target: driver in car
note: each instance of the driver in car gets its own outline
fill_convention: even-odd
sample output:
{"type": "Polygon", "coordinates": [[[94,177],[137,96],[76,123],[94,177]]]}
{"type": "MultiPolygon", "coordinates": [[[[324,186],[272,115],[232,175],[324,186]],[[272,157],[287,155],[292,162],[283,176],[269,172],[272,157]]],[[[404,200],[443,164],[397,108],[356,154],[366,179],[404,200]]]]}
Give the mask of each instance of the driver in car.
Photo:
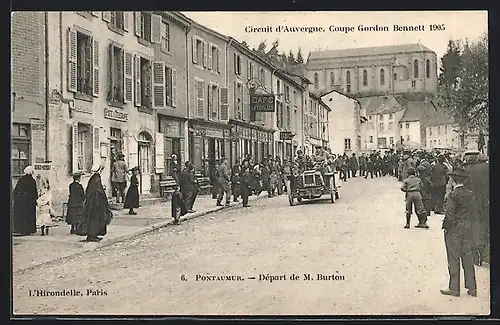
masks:
{"type": "Polygon", "coordinates": [[[317,148],[314,156],[313,159],[314,168],[321,173],[321,177],[322,185],[324,185],[325,184],[324,179],[325,179],[325,175],[324,175],[326,171],[325,169],[327,164],[327,160],[321,148],[317,148]]]}

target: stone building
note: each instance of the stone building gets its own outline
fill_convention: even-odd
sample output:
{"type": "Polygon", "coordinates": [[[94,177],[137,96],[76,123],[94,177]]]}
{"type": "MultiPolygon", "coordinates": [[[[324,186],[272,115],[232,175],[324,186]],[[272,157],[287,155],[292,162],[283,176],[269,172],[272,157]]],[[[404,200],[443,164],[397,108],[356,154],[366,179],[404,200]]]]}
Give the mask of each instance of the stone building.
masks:
{"type": "Polygon", "coordinates": [[[345,93],[357,96],[368,96],[405,93],[425,93],[434,94],[437,89],[437,58],[435,52],[420,44],[399,45],[322,51],[314,51],[309,54],[307,65],[307,77],[314,82],[310,88],[315,91],[327,92],[337,87],[345,93]]]}
{"type": "Polygon", "coordinates": [[[404,145],[409,144],[419,147],[425,147],[426,143],[426,132],[425,127],[430,121],[431,117],[437,110],[437,108],[433,102],[427,99],[421,100],[413,100],[405,102],[400,99],[400,101],[405,109],[405,113],[399,121],[400,137],[397,142],[404,145]]]}
{"type": "Polygon", "coordinates": [[[11,98],[12,125],[11,134],[12,142],[11,147],[12,161],[12,187],[16,184],[18,179],[23,175],[24,168],[35,163],[42,163],[53,158],[47,145],[47,131],[50,122],[47,118],[49,106],[49,97],[46,93],[47,89],[46,85],[47,81],[46,62],[47,49],[45,45],[46,27],[46,15],[42,12],[19,11],[12,14],[11,25],[11,85],[12,89],[11,98]]]}

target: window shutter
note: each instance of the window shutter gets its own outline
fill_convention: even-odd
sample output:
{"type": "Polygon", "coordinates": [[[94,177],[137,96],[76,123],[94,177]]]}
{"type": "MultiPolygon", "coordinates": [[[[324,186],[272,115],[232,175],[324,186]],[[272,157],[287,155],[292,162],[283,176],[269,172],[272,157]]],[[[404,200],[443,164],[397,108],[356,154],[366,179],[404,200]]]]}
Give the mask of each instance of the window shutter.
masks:
{"type": "Polygon", "coordinates": [[[141,74],[140,61],[140,57],[139,55],[135,55],[134,59],[135,75],[135,106],[141,106],[141,74]]]}
{"type": "Polygon", "coordinates": [[[203,67],[207,67],[207,60],[208,52],[207,47],[208,49],[208,44],[205,42],[202,43],[203,47],[203,67]]]}
{"type": "Polygon", "coordinates": [[[249,94],[247,94],[245,95],[243,86],[239,89],[241,89],[241,95],[243,103],[241,108],[242,110],[242,112],[243,120],[247,120],[247,117],[249,117],[249,109],[248,100],[249,94]]]}
{"type": "Polygon", "coordinates": [[[92,90],[93,96],[98,97],[99,95],[100,87],[100,83],[99,76],[100,78],[99,67],[99,62],[100,58],[99,53],[99,42],[93,38],[93,86],[92,90]]]}
{"type": "Polygon", "coordinates": [[[198,55],[197,50],[197,40],[193,35],[192,40],[192,59],[193,63],[197,64],[197,59],[198,55]]]}
{"type": "Polygon", "coordinates": [[[165,162],[164,141],[164,135],[161,133],[156,133],[155,144],[155,172],[158,174],[162,174],[165,170],[165,162]]]}
{"type": "Polygon", "coordinates": [[[108,92],[107,97],[110,101],[112,99],[114,83],[114,79],[113,77],[115,72],[114,71],[114,56],[113,54],[114,48],[113,44],[109,44],[108,49],[108,92]]]}
{"type": "Polygon", "coordinates": [[[123,27],[124,31],[129,31],[129,13],[128,11],[124,11],[122,12],[123,18],[123,27]]]}
{"type": "Polygon", "coordinates": [[[68,83],[67,87],[69,92],[77,92],[77,31],[70,29],[68,29],[68,83]]]}
{"type": "Polygon", "coordinates": [[[209,43],[208,48],[208,67],[211,71],[214,67],[212,65],[212,45],[213,47],[212,43],[209,43]]]}
{"type": "Polygon", "coordinates": [[[235,52],[233,55],[234,71],[236,75],[237,73],[237,56],[235,52]]]}
{"type": "Polygon", "coordinates": [[[216,50],[217,56],[217,70],[215,71],[220,72],[220,50],[217,46],[217,52],[216,50]]]}
{"type": "Polygon", "coordinates": [[[140,11],[136,11],[135,13],[134,11],[134,25],[135,35],[140,37],[141,35],[142,30],[141,17],[141,13],[140,11]]]}
{"type": "Polygon", "coordinates": [[[79,123],[75,122],[72,125],[72,168],[71,170],[72,174],[76,173],[78,170],[78,124],[79,123]]]}
{"type": "Polygon", "coordinates": [[[102,19],[107,22],[111,22],[111,12],[109,11],[103,11],[102,14],[102,19]]]}
{"type": "Polygon", "coordinates": [[[128,138],[129,139],[128,144],[129,159],[128,164],[129,168],[133,167],[138,166],[138,144],[135,138],[131,133],[128,138]]]}
{"type": "Polygon", "coordinates": [[[220,120],[223,121],[228,121],[229,119],[229,110],[228,99],[229,101],[228,92],[228,87],[224,87],[220,89],[220,120]]]}
{"type": "Polygon", "coordinates": [[[208,120],[212,120],[214,118],[213,109],[213,101],[211,89],[212,87],[212,83],[208,84],[207,93],[207,106],[208,116],[208,120]]]}
{"type": "Polygon", "coordinates": [[[205,85],[205,81],[197,81],[198,84],[197,89],[197,115],[199,118],[203,118],[205,117],[204,110],[204,95],[205,85]]]}
{"type": "Polygon", "coordinates": [[[94,165],[100,165],[101,163],[100,150],[100,128],[96,126],[93,130],[92,134],[93,138],[93,149],[92,160],[94,165]]]}
{"type": "Polygon", "coordinates": [[[184,140],[182,137],[180,140],[180,152],[179,163],[182,164],[185,162],[186,158],[185,151],[185,147],[184,140]]]}
{"type": "Polygon", "coordinates": [[[151,42],[154,43],[161,43],[161,39],[162,21],[162,16],[153,14],[151,16],[151,42]]]}
{"type": "Polygon", "coordinates": [[[250,79],[251,77],[250,72],[251,74],[251,63],[248,59],[247,61],[247,79],[250,79]]]}
{"type": "Polygon", "coordinates": [[[234,108],[233,112],[235,120],[236,119],[241,119],[238,113],[239,112],[238,107],[238,101],[239,95],[238,84],[235,80],[234,85],[234,108]]]}
{"type": "Polygon", "coordinates": [[[124,52],[124,101],[125,103],[132,102],[133,100],[133,87],[134,83],[133,78],[133,56],[131,52],[124,52]]]}
{"type": "Polygon", "coordinates": [[[172,69],[171,71],[172,83],[171,81],[172,87],[172,107],[177,107],[177,73],[176,69],[172,69]]]}
{"type": "Polygon", "coordinates": [[[166,100],[166,94],[165,66],[163,62],[154,62],[153,65],[153,106],[162,108],[165,107],[166,100]]]}

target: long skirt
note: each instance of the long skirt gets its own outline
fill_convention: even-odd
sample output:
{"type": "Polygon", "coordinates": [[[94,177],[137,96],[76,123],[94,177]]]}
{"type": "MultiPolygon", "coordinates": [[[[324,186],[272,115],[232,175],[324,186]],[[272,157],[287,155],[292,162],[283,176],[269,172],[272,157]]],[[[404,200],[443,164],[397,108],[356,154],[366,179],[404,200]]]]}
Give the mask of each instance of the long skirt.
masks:
{"type": "Polygon", "coordinates": [[[74,207],[69,207],[67,208],[66,223],[70,225],[76,225],[80,221],[82,212],[83,210],[83,204],[82,206],[74,207]]]}
{"type": "Polygon", "coordinates": [[[139,196],[138,187],[136,186],[130,186],[128,190],[125,199],[124,208],[126,209],[130,209],[139,208],[139,196]]]}

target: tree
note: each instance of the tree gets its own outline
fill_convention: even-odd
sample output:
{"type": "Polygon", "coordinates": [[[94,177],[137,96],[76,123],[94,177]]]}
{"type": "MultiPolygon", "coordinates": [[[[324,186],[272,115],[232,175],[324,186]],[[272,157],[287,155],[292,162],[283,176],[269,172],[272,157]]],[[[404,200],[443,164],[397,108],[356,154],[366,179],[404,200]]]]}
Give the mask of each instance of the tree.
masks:
{"type": "Polygon", "coordinates": [[[462,50],[458,53],[459,59],[457,60],[456,56],[458,51],[449,44],[449,50],[443,57],[443,67],[441,72],[439,88],[439,96],[440,104],[449,109],[459,127],[459,132],[461,136],[461,145],[464,146],[465,136],[466,132],[477,132],[481,133],[488,129],[489,99],[488,56],[488,37],[486,33],[477,40],[472,42],[465,40],[463,43],[462,50]]]}
{"type": "Polygon", "coordinates": [[[302,51],[300,47],[299,48],[296,56],[296,60],[298,64],[303,64],[304,62],[302,51]]]}
{"type": "Polygon", "coordinates": [[[292,50],[290,50],[286,61],[287,65],[287,67],[291,67],[296,64],[296,61],[293,53],[292,50]]]}
{"type": "Polygon", "coordinates": [[[284,51],[279,55],[279,62],[283,68],[286,68],[287,66],[287,62],[288,58],[284,51]]]}
{"type": "Polygon", "coordinates": [[[253,50],[255,53],[263,58],[265,58],[266,54],[266,48],[267,46],[265,41],[261,41],[257,49],[254,48],[253,50]]]}
{"type": "Polygon", "coordinates": [[[439,85],[444,87],[447,89],[448,87],[452,88],[456,86],[457,80],[459,76],[461,67],[461,48],[462,48],[460,40],[456,40],[450,39],[448,43],[447,50],[446,54],[441,58],[441,65],[439,79],[439,85]]]}

